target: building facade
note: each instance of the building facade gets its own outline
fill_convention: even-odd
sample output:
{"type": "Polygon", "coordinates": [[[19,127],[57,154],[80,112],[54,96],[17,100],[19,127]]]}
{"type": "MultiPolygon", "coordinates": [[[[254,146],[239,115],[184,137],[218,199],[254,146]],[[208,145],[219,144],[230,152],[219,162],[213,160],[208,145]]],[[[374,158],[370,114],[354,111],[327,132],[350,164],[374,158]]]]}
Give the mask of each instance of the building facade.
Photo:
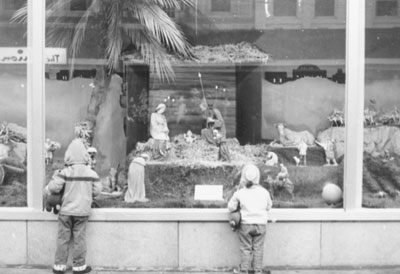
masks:
{"type": "MultiPolygon", "coordinates": [[[[89,1],[65,1],[64,12],[46,19],[45,10],[53,1],[27,1],[27,21],[10,23],[10,19],[22,2],[5,0],[1,2],[0,84],[3,126],[0,136],[4,158],[19,159],[13,166],[26,170],[21,174],[8,173],[4,168],[0,192],[1,265],[52,265],[58,217],[43,211],[42,190],[51,173],[62,164],[62,149],[55,151],[53,165],[46,165],[45,142],[47,138],[61,143],[62,148],[74,137],[73,124],[89,118],[88,110],[94,109],[96,125],[93,143],[99,150],[98,167],[107,170],[126,161],[128,139],[122,123],[127,114],[124,88],[147,93],[149,112],[160,102],[170,104],[169,122],[172,138],[183,134],[185,129],[202,120],[198,107],[203,95],[226,116],[230,134],[242,142],[241,146],[267,144],[279,137],[273,124],[284,123],[292,130],[307,130],[316,136],[322,132],[334,134],[341,153],[338,166],[325,166],[324,150],[316,145],[309,149],[309,166],[297,167],[291,157],[298,151],[293,147],[274,147],[276,151],[286,150],[288,157],[282,158],[291,173],[295,186],[295,201],[287,201],[284,196],[276,197],[269,219],[264,262],[266,267],[398,266],[400,216],[397,193],[398,138],[396,108],[398,104],[399,71],[396,35],[400,22],[398,1],[327,0],[209,1],[195,1],[193,7],[166,11],[180,24],[190,44],[205,50],[233,53],[234,59],[230,62],[207,58],[208,62],[175,63],[176,81],[167,84],[155,77],[146,64],[130,60],[109,76],[103,68],[108,61],[102,50],[102,28],[88,28],[82,48],[74,58],[66,47],[60,47],[45,34],[52,29],[73,29],[86,10],[101,11],[89,1]],[[329,179],[343,190],[343,203],[332,207],[321,198],[321,191],[329,179]],[[341,126],[333,125],[330,119],[335,110],[343,113],[341,126]],[[267,62],[250,62],[250,56],[265,58],[259,51],[269,54],[267,62]],[[255,47],[246,48],[246,62],[239,62],[242,48],[247,42],[255,47]],[[100,105],[93,104],[92,98],[102,94],[100,105]],[[365,110],[378,112],[367,116],[365,110]]],[[[94,266],[124,269],[212,269],[235,266],[239,260],[238,239],[227,224],[228,213],[225,207],[209,208],[205,204],[190,204],[184,208],[176,202],[161,206],[156,194],[169,191],[165,168],[165,175],[146,181],[153,204],[142,206],[105,206],[93,209],[88,228],[88,263],[94,266]]],[[[182,183],[194,173],[194,168],[185,167],[188,171],[175,181],[193,201],[192,188],[182,183]]],[[[210,178],[196,177],[206,185],[218,183],[230,174],[208,173],[210,178]]],[[[153,176],[160,163],[149,163],[147,169],[153,176]]],[[[122,50],[127,55],[130,50],[128,46],[122,50]]],[[[233,161],[232,167],[243,164],[233,161]]],[[[196,124],[193,132],[202,128],[196,124]]],[[[186,170],[180,166],[176,171],[186,170]]]]}

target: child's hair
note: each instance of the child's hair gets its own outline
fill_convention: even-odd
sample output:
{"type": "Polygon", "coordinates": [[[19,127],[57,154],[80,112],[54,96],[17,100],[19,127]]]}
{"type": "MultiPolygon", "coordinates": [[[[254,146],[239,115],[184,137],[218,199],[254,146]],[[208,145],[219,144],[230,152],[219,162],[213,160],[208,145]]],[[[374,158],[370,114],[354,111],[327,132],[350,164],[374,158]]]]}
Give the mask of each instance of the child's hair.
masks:
{"type": "Polygon", "coordinates": [[[247,181],[245,185],[246,188],[249,188],[253,186],[255,184],[251,181],[247,181]]]}

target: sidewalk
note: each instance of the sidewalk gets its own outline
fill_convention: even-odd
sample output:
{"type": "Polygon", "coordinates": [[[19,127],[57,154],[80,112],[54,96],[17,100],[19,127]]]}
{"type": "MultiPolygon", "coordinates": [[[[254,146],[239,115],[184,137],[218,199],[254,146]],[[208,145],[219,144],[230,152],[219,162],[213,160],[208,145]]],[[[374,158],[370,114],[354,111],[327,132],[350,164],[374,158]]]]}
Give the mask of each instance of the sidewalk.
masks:
{"type": "MultiPolygon", "coordinates": [[[[271,274],[400,274],[400,265],[395,267],[379,267],[357,268],[330,268],[318,269],[314,268],[304,269],[306,268],[298,269],[287,269],[281,268],[271,269],[271,274]]],[[[186,273],[193,274],[228,274],[233,273],[227,269],[222,271],[216,270],[140,270],[130,270],[132,269],[124,270],[114,269],[94,268],[91,273],[96,274],[182,274],[186,273]]],[[[52,272],[51,267],[9,266],[0,266],[0,274],[51,274],[52,272]]],[[[72,273],[71,268],[65,273],[67,274],[72,273]]]]}

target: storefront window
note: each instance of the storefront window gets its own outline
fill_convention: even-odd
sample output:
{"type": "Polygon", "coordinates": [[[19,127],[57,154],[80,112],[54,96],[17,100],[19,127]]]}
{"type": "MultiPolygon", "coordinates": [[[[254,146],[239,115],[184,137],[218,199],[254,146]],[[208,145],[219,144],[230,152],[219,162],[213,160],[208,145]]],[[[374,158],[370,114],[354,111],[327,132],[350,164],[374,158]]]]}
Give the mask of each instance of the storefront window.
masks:
{"type": "Polygon", "coordinates": [[[231,1],[227,0],[211,0],[211,11],[216,12],[229,12],[231,9],[231,1]]]}
{"type": "Polygon", "coordinates": [[[397,16],[398,14],[398,1],[396,0],[377,0],[376,3],[376,16],[397,16]]]}
{"type": "MultiPolygon", "coordinates": [[[[372,24],[372,28],[367,28],[365,42],[366,49],[365,78],[364,126],[363,206],[366,207],[391,208],[400,206],[399,161],[400,150],[399,145],[400,132],[398,127],[400,122],[400,100],[399,93],[400,83],[399,79],[400,73],[399,55],[398,52],[399,42],[397,38],[398,28],[400,25],[399,17],[394,22],[392,17],[387,23],[395,27],[387,28],[381,28],[371,22],[367,22],[367,26],[372,24]]],[[[381,2],[398,2],[396,1],[377,1],[376,12],[379,13],[381,2]]],[[[373,10],[368,11],[373,14],[373,10]]]]}
{"type": "MultiPolygon", "coordinates": [[[[104,192],[95,200],[95,207],[226,207],[226,203],[237,185],[243,165],[251,162],[257,164],[261,172],[261,184],[273,193],[275,207],[305,208],[328,207],[342,207],[344,140],[343,114],[345,85],[345,21],[339,22],[341,29],[301,29],[301,24],[287,28],[284,16],[278,25],[285,27],[277,31],[259,23],[265,17],[257,12],[259,3],[251,0],[235,0],[230,5],[242,7],[219,18],[212,17],[211,12],[205,5],[191,5],[190,1],[181,1],[182,5],[171,7],[169,1],[159,1],[160,6],[142,5],[132,1],[86,1],[88,7],[81,16],[70,17],[62,1],[53,1],[47,6],[46,47],[53,55],[46,65],[46,129],[45,134],[47,182],[56,170],[64,167],[64,152],[74,137],[83,139],[88,151],[93,154],[92,166],[101,178],[104,192]],[[165,11],[168,7],[176,10],[175,18],[170,18],[165,11]],[[256,20],[248,20],[256,16],[262,16],[256,20]]],[[[302,9],[312,9],[311,5],[299,1],[302,9]]],[[[314,16],[309,12],[303,16],[314,16]]]]}
{"type": "Polygon", "coordinates": [[[315,16],[334,16],[335,8],[335,0],[316,0],[315,3],[315,16]]]}
{"type": "Polygon", "coordinates": [[[273,3],[273,11],[274,9],[273,15],[276,16],[296,16],[297,6],[297,0],[275,0],[273,3]]]}
{"type": "Polygon", "coordinates": [[[20,1],[4,1],[0,7],[0,17],[3,23],[0,28],[0,35],[2,38],[0,42],[0,86],[1,100],[0,115],[1,119],[0,132],[0,207],[23,207],[27,206],[27,113],[27,65],[28,54],[26,36],[26,25],[15,24],[10,22],[12,14],[9,10],[13,10],[17,9],[20,1]]]}

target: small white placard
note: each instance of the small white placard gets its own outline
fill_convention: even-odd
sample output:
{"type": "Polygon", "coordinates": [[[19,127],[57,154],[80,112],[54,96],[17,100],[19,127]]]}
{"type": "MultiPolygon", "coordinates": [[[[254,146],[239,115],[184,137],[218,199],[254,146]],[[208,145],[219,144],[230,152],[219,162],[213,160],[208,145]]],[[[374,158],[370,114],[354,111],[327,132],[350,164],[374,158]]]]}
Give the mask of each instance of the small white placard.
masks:
{"type": "Polygon", "coordinates": [[[215,200],[223,200],[223,185],[195,185],[195,189],[194,198],[196,200],[208,200],[210,201],[215,200]]]}

